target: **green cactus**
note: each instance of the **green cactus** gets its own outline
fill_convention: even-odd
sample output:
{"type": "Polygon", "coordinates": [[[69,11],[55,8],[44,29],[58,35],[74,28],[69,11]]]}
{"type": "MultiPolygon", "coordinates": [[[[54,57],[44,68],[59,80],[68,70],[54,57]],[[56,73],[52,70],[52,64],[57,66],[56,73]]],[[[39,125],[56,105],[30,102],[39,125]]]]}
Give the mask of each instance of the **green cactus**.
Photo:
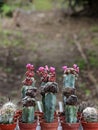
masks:
{"type": "Polygon", "coordinates": [[[33,123],[34,121],[34,113],[35,111],[33,106],[29,106],[31,107],[23,107],[22,112],[22,122],[27,123],[33,123]]]}
{"type": "Polygon", "coordinates": [[[77,121],[77,107],[75,106],[70,105],[66,105],[65,108],[65,112],[66,122],[69,123],[76,123],[77,121]]]}
{"type": "Polygon", "coordinates": [[[64,77],[63,82],[64,86],[62,87],[70,87],[74,88],[75,86],[75,77],[76,79],[75,75],[71,74],[66,74],[68,75],[64,74],[64,77]]]}
{"type": "Polygon", "coordinates": [[[25,74],[26,76],[26,77],[23,82],[23,86],[21,91],[22,97],[23,108],[22,109],[22,122],[27,123],[33,123],[34,121],[34,116],[36,104],[36,100],[35,99],[37,92],[37,88],[35,86],[35,81],[36,83],[34,76],[34,66],[31,64],[27,64],[26,66],[27,70],[25,74]]]}
{"type": "Polygon", "coordinates": [[[13,123],[14,119],[14,117],[16,109],[16,104],[15,106],[12,102],[9,102],[5,103],[1,109],[0,118],[0,123],[6,124],[10,124],[13,123]]]}
{"type": "Polygon", "coordinates": [[[82,114],[85,121],[88,122],[98,122],[98,109],[97,109],[93,107],[88,107],[84,109],[82,114]]]}
{"type": "Polygon", "coordinates": [[[47,93],[45,96],[45,118],[46,122],[53,122],[54,118],[54,114],[56,105],[56,95],[52,93],[47,93]]]}

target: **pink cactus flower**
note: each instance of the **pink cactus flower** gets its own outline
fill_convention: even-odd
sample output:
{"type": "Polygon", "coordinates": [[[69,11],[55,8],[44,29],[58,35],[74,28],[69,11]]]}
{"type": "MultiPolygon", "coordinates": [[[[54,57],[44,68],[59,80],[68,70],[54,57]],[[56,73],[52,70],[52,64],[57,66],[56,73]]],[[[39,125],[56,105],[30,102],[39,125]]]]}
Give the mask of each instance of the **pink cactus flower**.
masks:
{"type": "Polygon", "coordinates": [[[79,67],[77,67],[76,70],[77,73],[79,73],[79,67]]]}
{"type": "Polygon", "coordinates": [[[46,69],[43,67],[39,67],[39,69],[37,69],[41,72],[42,72],[46,69]]]}
{"type": "Polygon", "coordinates": [[[34,70],[34,65],[30,64],[27,64],[26,66],[27,70],[32,70],[30,71],[34,70]]]}
{"type": "Polygon", "coordinates": [[[28,69],[30,69],[31,65],[32,64],[27,64],[26,67],[28,69]]]}
{"type": "Polygon", "coordinates": [[[54,67],[50,67],[50,72],[55,72],[55,68],[54,67]]]}
{"type": "Polygon", "coordinates": [[[73,67],[74,69],[78,67],[77,64],[74,64],[73,67]]]}
{"type": "Polygon", "coordinates": [[[61,68],[65,71],[68,69],[67,66],[64,66],[61,68]]]}
{"type": "Polygon", "coordinates": [[[47,65],[45,67],[46,72],[47,71],[49,71],[49,69],[47,65]]]}

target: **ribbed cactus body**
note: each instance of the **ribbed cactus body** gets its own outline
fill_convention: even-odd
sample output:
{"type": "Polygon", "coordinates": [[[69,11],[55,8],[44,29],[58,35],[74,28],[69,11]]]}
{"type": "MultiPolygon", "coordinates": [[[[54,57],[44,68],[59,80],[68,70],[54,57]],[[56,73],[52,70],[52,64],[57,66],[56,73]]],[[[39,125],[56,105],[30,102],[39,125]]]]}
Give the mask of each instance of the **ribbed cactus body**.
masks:
{"type": "Polygon", "coordinates": [[[22,114],[22,122],[29,123],[35,122],[34,121],[34,107],[32,106],[30,107],[23,107],[22,114]]]}
{"type": "Polygon", "coordinates": [[[64,86],[62,87],[70,87],[74,88],[75,86],[75,75],[71,74],[64,74],[63,84],[64,86]]]}
{"type": "Polygon", "coordinates": [[[25,85],[22,87],[22,88],[21,92],[22,96],[23,99],[26,95],[26,90],[30,87],[25,85]]]}
{"type": "Polygon", "coordinates": [[[65,108],[65,112],[66,122],[69,123],[76,123],[77,121],[77,107],[75,106],[70,105],[66,105],[65,108]]]}
{"type": "Polygon", "coordinates": [[[54,118],[54,114],[56,105],[56,95],[52,93],[47,93],[45,96],[45,118],[46,122],[53,122],[54,118]]]}
{"type": "Polygon", "coordinates": [[[22,97],[23,99],[26,95],[26,93],[28,89],[33,89],[37,87],[29,86],[24,85],[22,88],[21,93],[22,93],[22,97]]]}

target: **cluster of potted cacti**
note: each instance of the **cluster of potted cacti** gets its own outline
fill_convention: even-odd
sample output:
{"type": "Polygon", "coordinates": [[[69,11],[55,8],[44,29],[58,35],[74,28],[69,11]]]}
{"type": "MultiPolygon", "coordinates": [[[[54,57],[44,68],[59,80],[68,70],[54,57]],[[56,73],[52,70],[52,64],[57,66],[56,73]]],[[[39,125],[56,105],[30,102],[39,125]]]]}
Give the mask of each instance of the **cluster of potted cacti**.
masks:
{"type": "Polygon", "coordinates": [[[92,107],[88,107],[86,103],[84,102],[79,105],[78,104],[78,99],[76,95],[75,80],[77,79],[79,71],[79,68],[75,63],[72,68],[68,68],[66,65],[62,67],[64,72],[63,77],[62,101],[59,104],[60,109],[58,113],[57,114],[56,107],[57,103],[56,94],[58,91],[58,85],[56,81],[56,71],[54,67],[48,67],[47,65],[43,67],[39,67],[37,71],[38,76],[40,76],[40,84],[39,91],[42,97],[42,109],[39,101],[36,101],[36,97],[37,93],[38,93],[37,88],[35,85],[35,81],[34,74],[35,76],[34,70],[34,66],[31,64],[27,64],[26,67],[27,70],[25,74],[25,77],[21,91],[22,103],[22,109],[20,110],[16,110],[17,107],[11,102],[9,101],[8,103],[4,104],[0,110],[0,130],[76,130],[80,129],[80,124],[82,124],[83,130],[98,130],[98,111],[96,108],[92,107]],[[37,105],[39,108],[39,112],[37,109],[36,111],[37,105]]]}

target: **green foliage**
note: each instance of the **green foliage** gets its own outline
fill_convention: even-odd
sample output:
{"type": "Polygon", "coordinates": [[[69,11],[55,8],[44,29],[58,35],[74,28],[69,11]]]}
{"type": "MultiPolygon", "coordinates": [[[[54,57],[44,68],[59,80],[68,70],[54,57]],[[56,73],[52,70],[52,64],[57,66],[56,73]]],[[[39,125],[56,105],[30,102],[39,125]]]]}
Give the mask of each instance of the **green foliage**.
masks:
{"type": "Polygon", "coordinates": [[[21,32],[9,30],[4,29],[0,29],[0,46],[7,47],[12,47],[21,46],[23,42],[23,40],[21,32]]]}
{"type": "Polygon", "coordinates": [[[91,67],[95,67],[96,69],[98,66],[98,60],[97,62],[98,57],[97,59],[98,56],[96,52],[92,50],[88,50],[87,52],[89,64],[91,67]]]}
{"type": "Polygon", "coordinates": [[[78,65],[80,69],[81,70],[85,69],[86,65],[85,61],[81,58],[79,58],[76,62],[78,65]]]}
{"type": "Polygon", "coordinates": [[[96,45],[98,45],[98,38],[95,38],[91,41],[96,45]]]}
{"type": "Polygon", "coordinates": [[[10,6],[6,4],[4,4],[1,9],[2,9],[2,13],[4,16],[8,16],[12,17],[13,7],[10,6]]]}
{"type": "Polygon", "coordinates": [[[85,89],[85,92],[86,96],[90,96],[91,92],[89,89],[85,89]]]}
{"type": "Polygon", "coordinates": [[[94,32],[98,32],[98,26],[92,26],[90,29],[90,31],[94,32]]]}
{"type": "Polygon", "coordinates": [[[51,1],[47,0],[37,0],[33,3],[35,4],[35,8],[38,10],[48,10],[52,8],[52,4],[51,1]]]}

